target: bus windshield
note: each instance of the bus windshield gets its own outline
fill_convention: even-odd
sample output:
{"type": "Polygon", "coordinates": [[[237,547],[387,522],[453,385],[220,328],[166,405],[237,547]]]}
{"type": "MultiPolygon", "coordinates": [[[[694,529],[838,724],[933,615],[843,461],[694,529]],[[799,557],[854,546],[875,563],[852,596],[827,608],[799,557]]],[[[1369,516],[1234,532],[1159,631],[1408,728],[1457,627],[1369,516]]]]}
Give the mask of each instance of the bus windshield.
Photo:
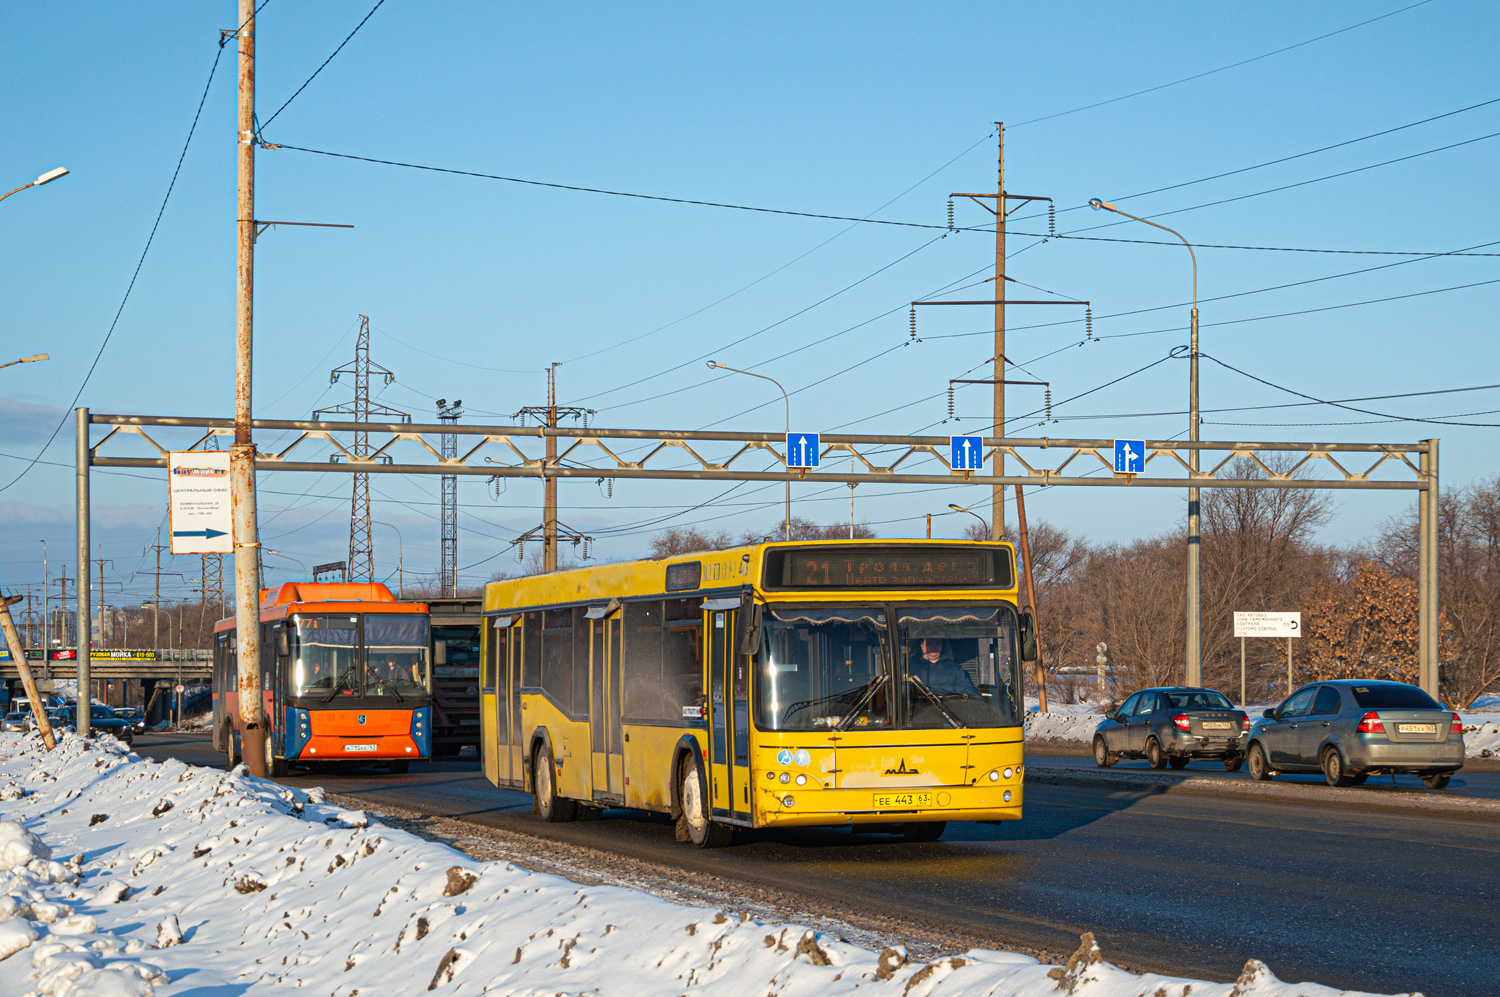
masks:
{"type": "Polygon", "coordinates": [[[419,613],[351,615],[302,615],[294,620],[290,693],[293,697],[314,697],[330,700],[338,698],[388,697],[397,702],[412,696],[425,695],[428,683],[428,619],[419,613]]]}
{"type": "Polygon", "coordinates": [[[762,645],[755,676],[756,724],[763,730],[794,731],[997,727],[1021,724],[1020,678],[1015,615],[1008,607],[986,606],[905,607],[898,610],[894,635],[883,610],[874,608],[804,609],[768,607],[762,627],[762,645]]]}

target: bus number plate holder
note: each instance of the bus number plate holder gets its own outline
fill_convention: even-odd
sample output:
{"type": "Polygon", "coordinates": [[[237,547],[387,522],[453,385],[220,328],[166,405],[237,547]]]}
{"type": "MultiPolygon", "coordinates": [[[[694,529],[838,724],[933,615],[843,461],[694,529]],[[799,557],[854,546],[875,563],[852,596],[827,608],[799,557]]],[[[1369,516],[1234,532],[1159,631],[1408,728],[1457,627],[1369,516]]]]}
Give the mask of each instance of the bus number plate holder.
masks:
{"type": "Polygon", "coordinates": [[[878,809],[908,809],[930,807],[934,804],[931,792],[914,792],[912,793],[880,793],[874,794],[874,806],[878,809]]]}
{"type": "Polygon", "coordinates": [[[377,745],[373,744],[345,744],[343,748],[344,752],[373,752],[377,750],[377,745]]]}

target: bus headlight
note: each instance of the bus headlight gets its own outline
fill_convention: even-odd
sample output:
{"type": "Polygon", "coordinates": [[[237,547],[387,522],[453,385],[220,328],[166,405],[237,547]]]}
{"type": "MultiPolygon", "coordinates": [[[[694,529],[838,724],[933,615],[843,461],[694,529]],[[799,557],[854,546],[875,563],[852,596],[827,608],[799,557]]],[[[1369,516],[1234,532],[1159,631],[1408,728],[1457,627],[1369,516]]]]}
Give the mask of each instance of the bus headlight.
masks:
{"type": "Polygon", "coordinates": [[[1008,767],[1004,770],[1003,775],[1006,780],[1010,780],[1013,776],[1013,769],[1008,767]]]}
{"type": "Polygon", "coordinates": [[[992,770],[988,776],[989,780],[993,782],[998,781],[1000,777],[1000,773],[996,770],[992,770]]]}
{"type": "Polygon", "coordinates": [[[791,777],[790,773],[786,772],[782,772],[779,777],[781,784],[787,784],[791,781],[791,777]]]}
{"type": "Polygon", "coordinates": [[[796,776],[796,783],[799,787],[807,785],[807,778],[805,774],[800,774],[796,776]]]}
{"type": "Polygon", "coordinates": [[[1012,792],[1009,790],[1005,790],[1003,794],[1002,798],[1004,802],[1010,802],[1012,798],[1012,792]]]}
{"type": "Polygon", "coordinates": [[[782,803],[783,807],[789,809],[794,807],[794,797],[790,795],[783,796],[782,803]]]}

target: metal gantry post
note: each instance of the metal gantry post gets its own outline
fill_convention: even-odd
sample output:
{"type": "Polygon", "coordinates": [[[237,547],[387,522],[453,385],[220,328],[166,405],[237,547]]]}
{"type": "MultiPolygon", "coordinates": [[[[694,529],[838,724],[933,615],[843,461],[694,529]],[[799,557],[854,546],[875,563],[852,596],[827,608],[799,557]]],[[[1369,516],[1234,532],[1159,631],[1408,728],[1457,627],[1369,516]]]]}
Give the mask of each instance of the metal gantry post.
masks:
{"type": "MultiPolygon", "coordinates": [[[[998,145],[997,161],[996,236],[995,244],[994,365],[993,424],[992,433],[997,437],[1005,437],[1005,390],[1006,290],[1005,286],[1006,226],[1006,205],[1004,171],[1004,122],[995,122],[998,145]]],[[[1004,538],[1004,485],[992,486],[992,539],[997,541],[1004,538]]],[[[994,475],[1003,478],[1005,471],[1005,453],[997,448],[994,455],[994,475]]]]}
{"type": "Polygon", "coordinates": [[[1440,515],[1438,457],[1438,439],[1424,441],[1428,447],[1420,456],[1420,479],[1418,527],[1419,535],[1418,589],[1419,669],[1419,686],[1436,699],[1440,692],[1439,670],[1439,519],[1440,515]]]}
{"type": "MultiPolygon", "coordinates": [[[[90,716],[91,692],[90,678],[91,652],[89,611],[90,545],[90,426],[88,409],[82,407],[75,409],[75,468],[76,524],[78,559],[78,575],[75,587],[77,646],[77,713],[76,730],[80,736],[88,737],[91,731],[90,716]]],[[[41,704],[33,704],[34,710],[41,704]]]]}
{"type": "Polygon", "coordinates": [[[231,453],[231,489],[233,524],[238,690],[242,755],[251,775],[266,776],[263,701],[260,662],[259,609],[259,549],[255,486],[256,451],[251,426],[253,314],[254,217],[255,83],[255,0],[239,0],[238,62],[237,177],[238,182],[235,433],[231,453]]]}
{"type": "MultiPolygon", "coordinates": [[[[1189,686],[1202,685],[1201,586],[1201,520],[1200,489],[1191,486],[1188,490],[1187,585],[1187,601],[1185,683],[1189,686]]],[[[1195,443],[1199,441],[1200,410],[1199,405],[1199,353],[1196,262],[1194,253],[1194,305],[1191,314],[1190,353],[1190,416],[1189,441],[1195,443]]],[[[1189,478],[1197,477],[1200,467],[1200,452],[1196,448],[1189,450],[1189,478]]]]}

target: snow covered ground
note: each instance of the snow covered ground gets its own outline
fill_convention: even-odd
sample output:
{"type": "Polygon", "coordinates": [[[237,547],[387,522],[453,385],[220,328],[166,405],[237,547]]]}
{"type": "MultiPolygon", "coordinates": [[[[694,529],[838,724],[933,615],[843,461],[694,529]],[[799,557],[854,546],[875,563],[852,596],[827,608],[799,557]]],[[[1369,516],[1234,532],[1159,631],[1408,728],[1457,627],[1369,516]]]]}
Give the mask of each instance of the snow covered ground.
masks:
{"type": "Polygon", "coordinates": [[[272,994],[300,987],[321,995],[495,994],[708,995],[1002,995],[1104,997],[1320,997],[1344,992],[1316,985],[1283,983],[1254,959],[1234,984],[1127,973],[1105,961],[1089,935],[1066,966],[1050,966],[1016,953],[975,950],[929,962],[910,961],[902,948],[866,949],[796,925],[768,924],[709,908],[684,906],[621,887],[586,886],[502,862],[476,862],[461,853],[324,802],[322,792],[293,790],[243,774],[140,759],[109,739],[89,743],[67,733],[57,751],[47,755],[34,735],[0,741],[0,994],[42,997],[146,997],[272,994]]]}
{"type": "MultiPolygon", "coordinates": [[[[1103,718],[1101,706],[1094,703],[1049,705],[1048,714],[1037,714],[1035,700],[1027,702],[1026,733],[1027,740],[1046,739],[1077,742],[1084,745],[1091,743],[1096,726],[1103,718]]],[[[1500,697],[1490,696],[1476,701],[1474,711],[1460,712],[1465,728],[1466,756],[1472,758],[1500,758],[1500,697]]],[[[1253,718],[1275,703],[1249,707],[1249,713],[1253,718]]]]}

